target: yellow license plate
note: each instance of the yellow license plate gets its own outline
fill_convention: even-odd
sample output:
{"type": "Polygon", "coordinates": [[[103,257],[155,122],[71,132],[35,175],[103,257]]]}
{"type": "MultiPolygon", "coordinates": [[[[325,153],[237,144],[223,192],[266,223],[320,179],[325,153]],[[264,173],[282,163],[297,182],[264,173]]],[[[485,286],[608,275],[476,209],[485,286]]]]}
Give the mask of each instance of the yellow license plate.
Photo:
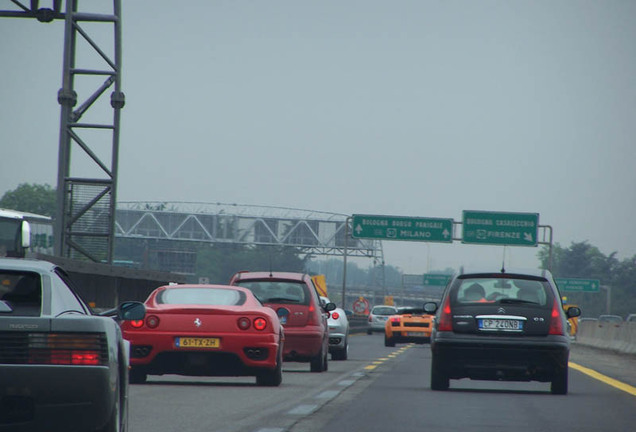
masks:
{"type": "Polygon", "coordinates": [[[176,348],[218,348],[220,345],[220,340],[217,338],[206,338],[184,337],[177,337],[175,341],[176,348]]]}

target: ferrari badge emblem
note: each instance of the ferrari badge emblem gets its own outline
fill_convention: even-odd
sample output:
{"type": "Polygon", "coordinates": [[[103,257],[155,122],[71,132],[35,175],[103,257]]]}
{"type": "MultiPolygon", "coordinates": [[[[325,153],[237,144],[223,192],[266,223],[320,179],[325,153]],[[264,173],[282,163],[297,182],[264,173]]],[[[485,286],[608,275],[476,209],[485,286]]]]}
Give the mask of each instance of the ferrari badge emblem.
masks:
{"type": "Polygon", "coordinates": [[[200,319],[198,318],[197,317],[194,321],[194,323],[196,327],[200,327],[202,323],[200,319]]]}

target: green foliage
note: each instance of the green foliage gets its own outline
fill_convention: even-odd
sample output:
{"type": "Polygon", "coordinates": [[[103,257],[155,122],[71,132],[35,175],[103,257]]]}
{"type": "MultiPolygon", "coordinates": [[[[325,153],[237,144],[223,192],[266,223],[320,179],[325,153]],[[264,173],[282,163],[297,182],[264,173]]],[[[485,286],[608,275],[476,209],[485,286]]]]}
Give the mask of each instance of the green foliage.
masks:
{"type": "Polygon", "coordinates": [[[0,207],[20,211],[33,213],[47,216],[54,217],[56,212],[56,190],[47,184],[42,185],[22,183],[15,190],[5,192],[0,201],[0,207]]]}
{"type": "MultiPolygon", "coordinates": [[[[603,289],[597,293],[574,293],[562,292],[568,299],[568,303],[577,304],[582,308],[583,316],[590,317],[596,317],[601,314],[608,313],[608,304],[610,309],[609,313],[625,316],[630,313],[636,313],[636,256],[620,261],[616,257],[616,251],[606,256],[596,247],[584,242],[573,242],[569,248],[564,248],[557,243],[553,248],[552,255],[552,272],[555,277],[570,278],[599,279],[603,289]],[[608,302],[608,288],[611,294],[608,302]]],[[[545,247],[537,253],[544,269],[549,267],[549,249],[545,247]]]]}

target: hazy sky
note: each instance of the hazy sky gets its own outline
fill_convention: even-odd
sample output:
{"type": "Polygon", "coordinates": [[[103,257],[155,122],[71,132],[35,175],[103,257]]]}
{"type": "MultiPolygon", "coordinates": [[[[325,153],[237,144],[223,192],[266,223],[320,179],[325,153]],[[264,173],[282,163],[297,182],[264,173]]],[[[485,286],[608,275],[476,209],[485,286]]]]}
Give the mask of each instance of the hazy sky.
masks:
{"type": "MultiPolygon", "coordinates": [[[[636,1],[468,1],[291,0],[159,1],[123,0],[123,90],[127,98],[122,117],[118,194],[119,201],[149,200],[215,202],[278,206],[333,212],[451,218],[461,221],[462,210],[475,210],[540,213],[540,223],[554,227],[554,241],[566,247],[573,242],[588,241],[606,254],[617,251],[620,259],[636,255],[636,24],[636,1]]],[[[45,24],[26,19],[0,18],[0,143],[1,149],[0,194],[24,182],[56,185],[60,107],[56,101],[62,75],[63,22],[45,24]]],[[[467,264],[501,264],[502,248],[455,244],[384,242],[385,261],[411,274],[467,264]]],[[[506,248],[508,265],[537,267],[536,248],[506,248]]],[[[0,9],[14,9],[8,0],[0,0],[0,9]]]]}

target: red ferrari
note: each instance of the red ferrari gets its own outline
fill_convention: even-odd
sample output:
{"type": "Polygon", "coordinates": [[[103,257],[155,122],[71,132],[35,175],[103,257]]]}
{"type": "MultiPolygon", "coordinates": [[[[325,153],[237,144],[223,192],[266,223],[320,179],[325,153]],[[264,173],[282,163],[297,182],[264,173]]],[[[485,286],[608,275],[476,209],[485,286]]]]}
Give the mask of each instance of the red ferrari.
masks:
{"type": "Polygon", "coordinates": [[[262,305],[248,289],[234,286],[216,285],[170,285],[160,287],[153,291],[145,302],[146,315],[144,320],[122,322],[123,337],[130,341],[130,383],[144,383],[149,375],[174,374],[192,376],[255,376],[257,385],[266,386],[278,386],[282,381],[282,358],[284,338],[282,327],[275,311],[262,305]]]}

